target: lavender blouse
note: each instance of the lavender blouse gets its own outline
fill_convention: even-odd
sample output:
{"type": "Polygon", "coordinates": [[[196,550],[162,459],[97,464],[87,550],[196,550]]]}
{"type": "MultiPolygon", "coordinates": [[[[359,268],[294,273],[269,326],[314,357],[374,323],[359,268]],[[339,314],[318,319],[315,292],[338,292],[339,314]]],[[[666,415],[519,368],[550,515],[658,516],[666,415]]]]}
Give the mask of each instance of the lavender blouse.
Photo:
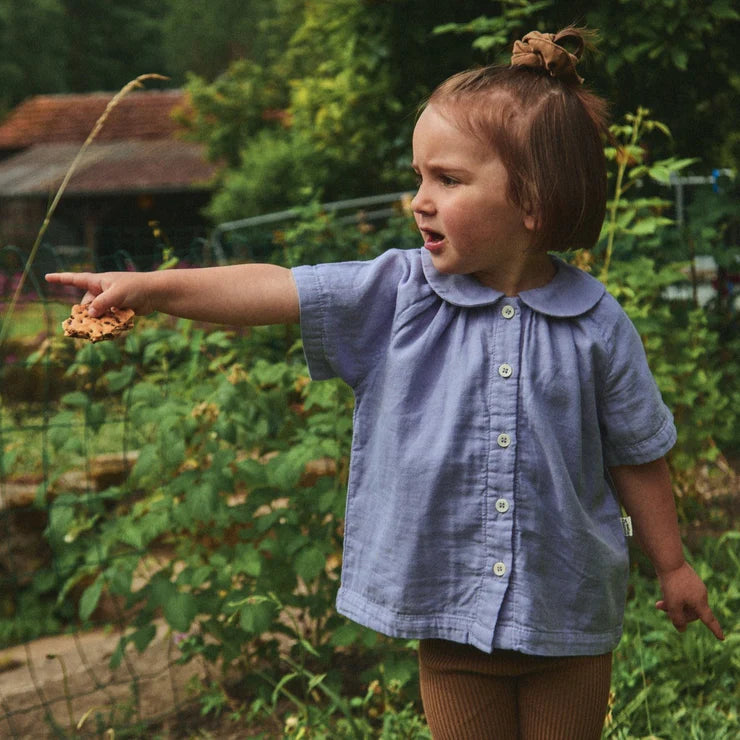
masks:
{"type": "Polygon", "coordinates": [[[299,293],[304,349],[312,379],[340,377],[352,387],[356,399],[341,586],[336,601],[340,613],[387,635],[410,638],[439,638],[470,644],[488,653],[499,647],[543,656],[598,654],[612,650],[620,639],[628,573],[627,549],[609,466],[649,462],[664,455],[675,442],[675,427],[648,368],[641,340],[625,313],[598,280],[556,259],[557,274],[548,285],[509,298],[468,276],[439,274],[423,250],[391,250],[372,261],[298,267],[293,272],[299,293]]]}

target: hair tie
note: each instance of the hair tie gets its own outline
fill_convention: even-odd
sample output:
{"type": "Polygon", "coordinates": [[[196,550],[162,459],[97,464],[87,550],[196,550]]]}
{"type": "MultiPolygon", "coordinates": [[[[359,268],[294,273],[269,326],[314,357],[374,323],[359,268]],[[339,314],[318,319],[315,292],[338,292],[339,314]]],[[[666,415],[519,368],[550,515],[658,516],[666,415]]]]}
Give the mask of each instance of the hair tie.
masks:
{"type": "Polygon", "coordinates": [[[533,31],[524,36],[521,40],[514,43],[511,61],[511,66],[525,66],[546,69],[551,76],[569,82],[583,83],[583,79],[577,74],[576,66],[584,50],[584,40],[580,35],[566,29],[556,34],[542,33],[533,31]],[[577,45],[573,54],[558,43],[566,40],[574,40],[577,45]]]}

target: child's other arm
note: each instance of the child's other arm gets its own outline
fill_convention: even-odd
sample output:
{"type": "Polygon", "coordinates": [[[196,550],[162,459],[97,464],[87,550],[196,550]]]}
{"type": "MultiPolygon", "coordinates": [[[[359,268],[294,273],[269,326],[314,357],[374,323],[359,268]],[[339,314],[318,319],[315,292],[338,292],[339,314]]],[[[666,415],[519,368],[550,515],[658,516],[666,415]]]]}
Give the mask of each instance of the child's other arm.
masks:
{"type": "Polygon", "coordinates": [[[656,607],[666,611],[677,630],[683,632],[689,622],[700,619],[719,640],[724,639],[722,629],[708,604],[707,591],[704,584],[684,558],[668,466],[664,458],[641,465],[611,467],[610,472],[621,501],[627,513],[631,517],[638,542],[655,568],[664,598],[656,603],[656,607]]]}
{"type": "Polygon", "coordinates": [[[66,273],[51,273],[46,276],[47,282],[73,286],[85,291],[82,302],[90,302],[90,315],[101,315],[111,307],[129,308],[142,315],[158,311],[189,319],[237,326],[241,325],[250,326],[299,322],[298,294],[290,269],[268,264],[244,264],[230,266],[192,269],[176,269],[148,272],[66,273]]]}

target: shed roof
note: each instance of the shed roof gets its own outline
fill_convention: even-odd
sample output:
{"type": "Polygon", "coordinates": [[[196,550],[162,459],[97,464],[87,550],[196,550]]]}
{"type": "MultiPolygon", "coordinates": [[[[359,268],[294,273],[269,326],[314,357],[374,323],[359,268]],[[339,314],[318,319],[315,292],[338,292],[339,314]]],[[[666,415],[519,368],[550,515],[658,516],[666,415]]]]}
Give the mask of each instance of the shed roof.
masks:
{"type": "MultiPolygon", "coordinates": [[[[94,141],[87,149],[66,189],[69,195],[115,194],[207,189],[217,167],[206,160],[204,148],[199,145],[177,137],[178,125],[172,114],[177,107],[187,108],[187,95],[181,90],[149,90],[131,92],[120,100],[110,113],[94,141]]],[[[10,155],[0,162],[0,197],[48,196],[57,190],[74,159],[113,97],[113,92],[67,95],[43,95],[30,98],[12,111],[0,126],[0,148],[10,155]]]]}
{"type": "MultiPolygon", "coordinates": [[[[0,126],[0,150],[18,150],[40,143],[84,142],[113,97],[113,93],[98,92],[86,94],[52,95],[40,95],[28,99],[12,110],[0,126]]],[[[111,141],[123,139],[150,139],[167,138],[175,134],[178,125],[172,116],[173,110],[180,106],[187,107],[187,95],[181,90],[150,90],[131,92],[120,100],[107,119],[96,140],[101,141],[111,141]]]]}
{"type": "MultiPolygon", "coordinates": [[[[131,194],[135,193],[207,189],[216,167],[204,159],[200,145],[175,139],[156,139],[152,140],[125,140],[110,142],[95,142],[88,147],[66,188],[66,195],[131,194]]],[[[0,162],[0,197],[49,196],[57,190],[80,148],[76,143],[36,144],[20,153],[0,162]]]]}

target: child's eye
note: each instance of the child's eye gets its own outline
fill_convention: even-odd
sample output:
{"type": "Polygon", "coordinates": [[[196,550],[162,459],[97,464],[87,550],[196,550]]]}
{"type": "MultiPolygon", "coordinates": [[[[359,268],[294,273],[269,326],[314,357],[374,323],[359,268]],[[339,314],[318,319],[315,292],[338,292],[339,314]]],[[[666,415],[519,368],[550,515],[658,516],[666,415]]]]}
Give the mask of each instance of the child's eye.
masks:
{"type": "Polygon", "coordinates": [[[440,175],[440,180],[443,185],[447,187],[457,185],[458,181],[450,176],[444,175],[440,175]]]}

